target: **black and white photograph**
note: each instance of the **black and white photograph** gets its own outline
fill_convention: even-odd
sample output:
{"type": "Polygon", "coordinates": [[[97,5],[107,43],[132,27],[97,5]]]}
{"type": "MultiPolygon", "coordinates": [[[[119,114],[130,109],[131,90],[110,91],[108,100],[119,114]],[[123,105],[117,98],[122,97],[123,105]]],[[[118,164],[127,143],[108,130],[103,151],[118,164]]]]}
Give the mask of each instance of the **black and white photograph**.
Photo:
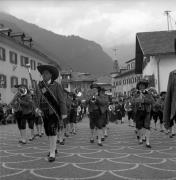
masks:
{"type": "Polygon", "coordinates": [[[0,0],[0,180],[7,180],[176,180],[176,0],[170,0],[0,0]]]}

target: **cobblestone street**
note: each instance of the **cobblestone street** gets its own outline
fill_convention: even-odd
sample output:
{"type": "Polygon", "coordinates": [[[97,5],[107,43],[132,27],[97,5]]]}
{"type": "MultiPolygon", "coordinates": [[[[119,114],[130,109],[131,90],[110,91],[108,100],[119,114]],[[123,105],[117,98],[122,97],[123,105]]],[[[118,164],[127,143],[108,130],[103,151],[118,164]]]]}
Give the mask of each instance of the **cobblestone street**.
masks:
{"type": "Polygon", "coordinates": [[[109,134],[102,147],[98,146],[96,140],[92,145],[89,141],[89,131],[88,120],[87,118],[78,124],[77,134],[73,135],[66,139],[65,145],[57,145],[58,152],[56,162],[50,163],[47,160],[48,147],[46,135],[24,145],[20,145],[18,142],[18,131],[16,125],[0,125],[0,164],[1,162],[0,177],[1,180],[33,180],[72,179],[113,180],[118,180],[123,179],[134,180],[138,179],[147,180],[151,179],[166,180],[176,179],[176,138],[170,138],[165,134],[157,130],[152,129],[151,140],[152,149],[147,149],[144,144],[139,146],[134,131],[134,127],[129,127],[126,120],[124,124],[109,124],[109,134]]]}

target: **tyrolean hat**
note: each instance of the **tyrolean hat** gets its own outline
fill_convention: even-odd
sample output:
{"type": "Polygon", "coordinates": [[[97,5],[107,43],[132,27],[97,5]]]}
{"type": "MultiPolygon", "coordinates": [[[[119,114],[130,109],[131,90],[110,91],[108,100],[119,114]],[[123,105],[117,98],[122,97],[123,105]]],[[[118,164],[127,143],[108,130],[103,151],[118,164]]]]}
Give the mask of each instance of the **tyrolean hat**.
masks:
{"type": "Polygon", "coordinates": [[[42,75],[45,70],[49,71],[52,75],[52,80],[53,80],[57,79],[59,75],[59,71],[58,70],[55,66],[51,65],[41,65],[37,66],[37,68],[41,75],[42,75]]]}

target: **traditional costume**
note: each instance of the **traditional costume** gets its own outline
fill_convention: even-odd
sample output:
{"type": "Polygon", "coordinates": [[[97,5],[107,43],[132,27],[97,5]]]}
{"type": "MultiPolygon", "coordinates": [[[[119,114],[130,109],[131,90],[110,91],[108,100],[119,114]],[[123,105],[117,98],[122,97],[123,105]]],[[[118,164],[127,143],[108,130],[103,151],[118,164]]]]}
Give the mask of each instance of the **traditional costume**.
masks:
{"type": "Polygon", "coordinates": [[[42,75],[43,81],[39,82],[38,87],[38,94],[40,109],[43,111],[44,117],[43,116],[44,126],[45,132],[49,139],[49,156],[48,161],[50,162],[55,161],[56,144],[58,127],[62,127],[63,125],[62,118],[63,120],[66,116],[67,112],[66,111],[66,102],[64,96],[63,90],[61,85],[55,81],[58,77],[59,73],[56,67],[51,65],[41,65],[37,67],[37,68],[41,75],[42,75]]]}
{"type": "Polygon", "coordinates": [[[150,120],[151,122],[150,116],[152,104],[154,103],[154,100],[152,94],[148,93],[146,90],[146,89],[148,86],[148,81],[144,79],[141,79],[137,84],[136,88],[138,89],[138,90],[134,96],[135,110],[135,118],[137,134],[139,138],[139,144],[142,144],[144,139],[146,142],[146,147],[151,148],[151,146],[149,142],[150,134],[150,120]]]}

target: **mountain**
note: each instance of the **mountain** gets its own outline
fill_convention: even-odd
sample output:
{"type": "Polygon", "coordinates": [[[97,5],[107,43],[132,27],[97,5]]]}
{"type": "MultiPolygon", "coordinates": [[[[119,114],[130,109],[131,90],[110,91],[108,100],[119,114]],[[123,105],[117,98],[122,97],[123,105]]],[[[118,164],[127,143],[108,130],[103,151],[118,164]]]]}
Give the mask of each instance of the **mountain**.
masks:
{"type": "Polygon", "coordinates": [[[63,69],[70,68],[75,71],[86,72],[97,75],[109,74],[112,70],[113,64],[112,58],[105,52],[104,52],[102,48],[98,43],[81,38],[82,37],[72,35],[68,36],[59,35],[33,24],[25,22],[25,21],[8,14],[0,12],[0,23],[7,27],[11,28],[13,32],[20,32],[18,31],[24,32],[30,36],[31,36],[34,41],[34,47],[48,55],[55,58],[59,63],[63,69]]]}

